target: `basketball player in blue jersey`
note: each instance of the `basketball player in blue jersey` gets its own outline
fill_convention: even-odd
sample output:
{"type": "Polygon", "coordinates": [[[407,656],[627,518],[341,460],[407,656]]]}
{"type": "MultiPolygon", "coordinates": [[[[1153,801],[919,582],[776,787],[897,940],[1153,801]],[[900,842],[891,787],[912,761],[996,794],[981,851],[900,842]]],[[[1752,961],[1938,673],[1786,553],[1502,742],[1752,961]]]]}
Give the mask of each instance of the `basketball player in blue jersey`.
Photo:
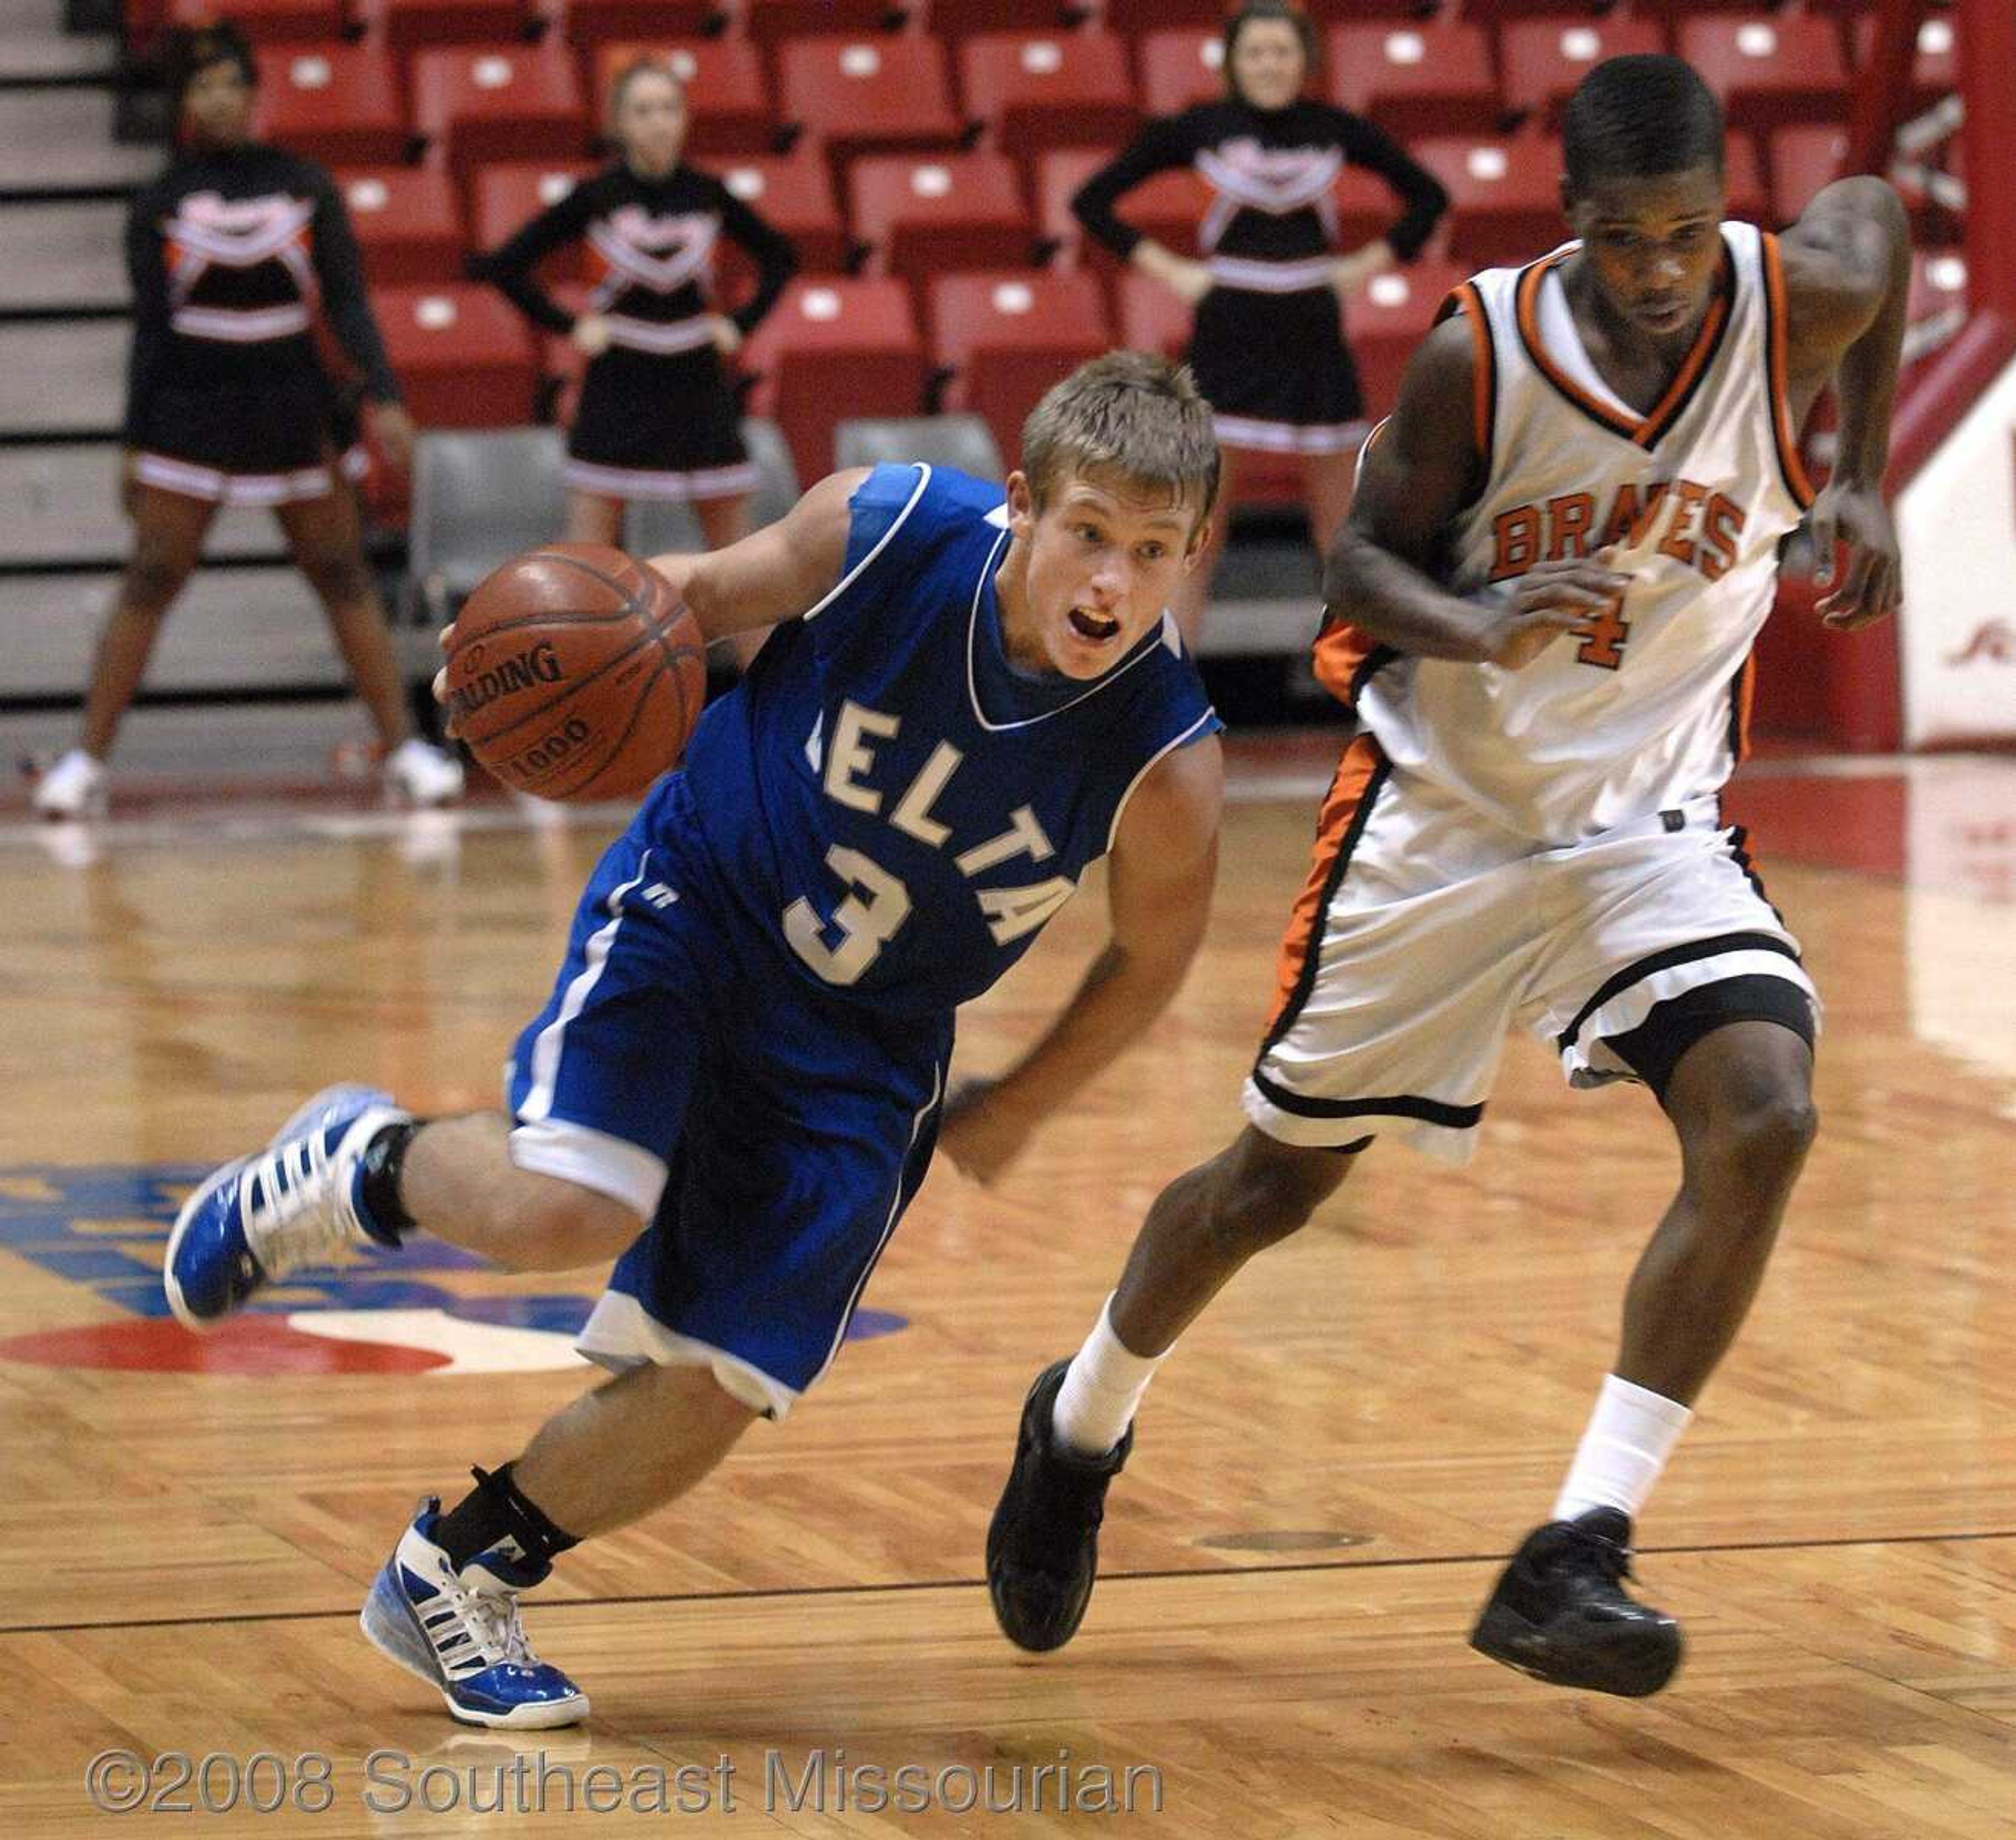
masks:
{"type": "Polygon", "coordinates": [[[178,1317],[205,1328],[293,1269],[423,1229],[520,1271],[617,1264],[578,1345],[617,1376],[561,1412],[449,1511],[425,1502],[369,1593],[363,1629],[380,1650],[439,1690],[456,1719],[491,1727],[560,1726],[585,1714],[585,1695],[527,1645],[516,1601],[567,1547],[645,1515],[699,1482],[758,1417],[780,1419],[833,1360],[869,1275],[941,1138],[953,1159],[984,1175],[1150,1024],[1177,989],[1204,929],[1222,781],[1217,720],[1165,607],[1201,550],[1219,470],[1208,409],[1184,369],[1124,352],[1088,364],[1045,396],[1025,425],[1022,468],[1002,488],[920,464],[841,473],[814,487],[783,520],[714,553],[655,558],[710,640],[772,628],[750,674],[703,717],[682,769],[661,779],[589,881],[550,1001],[517,1043],[503,1112],[423,1122],[374,1089],[335,1087],[309,1101],[266,1149],[221,1168],[189,1201],[170,1239],[164,1284],[178,1317]],[[1010,1071],[945,1107],[954,1008],[995,982],[1101,857],[1108,858],[1111,938],[1062,1015],[1010,1071]]]}
{"type": "Polygon", "coordinates": [[[1160,1359],[1248,1258],[1297,1232],[1380,1137],[1458,1164],[1470,1158],[1508,1027],[1539,1035],[1575,1087],[1639,1080],[1666,1111],[1683,1154],[1680,1187],[1630,1280],[1618,1353],[1550,1513],[1503,1572],[1471,1637],[1479,1651],[1546,1681],[1633,1696],[1658,1691],[1681,1658],[1676,1622],[1626,1592],[1632,1526],[1755,1295],[1816,1125],[1810,1089],[1818,1003],[1797,946],[1720,815],[1720,791],[1741,751],[1752,641],[1773,603],[1778,546],[1809,510],[1823,564],[1845,537],[1853,559],[1820,611],[1840,628],[1885,617],[1897,601],[1898,552],[1881,487],[1910,267],[1903,211],[1881,180],[1849,178],[1823,190],[1781,239],[1724,221],[1722,113],[1697,74],[1676,58],[1622,57],[1591,71],[1564,115],[1565,202],[1575,240],[1521,270],[1492,270],[1461,287],[1411,365],[1395,414],[1369,444],[1355,509],[1330,558],[1318,668],[1359,717],[1323,809],[1315,863],[1283,943],[1277,1006],[1242,1097],[1248,1125],[1220,1155],[1176,1180],[1154,1203],[1107,1307],[1078,1356],[1038,1377],[988,1545],[988,1582],[1004,1632],[1031,1649],[1068,1641],[1092,1592],[1103,1495],[1129,1451],[1132,1414],[1160,1359]],[[1818,502],[1801,467],[1795,434],[1831,379],[1841,401],[1839,459],[1818,502]]]}

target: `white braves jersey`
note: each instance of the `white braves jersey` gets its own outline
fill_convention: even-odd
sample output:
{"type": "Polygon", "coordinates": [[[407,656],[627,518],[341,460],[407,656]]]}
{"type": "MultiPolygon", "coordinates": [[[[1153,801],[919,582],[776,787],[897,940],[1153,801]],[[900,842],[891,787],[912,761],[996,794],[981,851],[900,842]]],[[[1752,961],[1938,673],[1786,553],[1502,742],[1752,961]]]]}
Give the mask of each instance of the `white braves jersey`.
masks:
{"type": "Polygon", "coordinates": [[[1659,403],[1640,416],[1603,383],[1575,333],[1558,270],[1579,245],[1568,243],[1527,268],[1483,272],[1452,297],[1477,338],[1478,440],[1489,465],[1482,493],[1452,528],[1450,586],[1466,596],[1506,596],[1532,564],[1614,546],[1609,565],[1633,580],[1615,608],[1558,639],[1524,671],[1396,655],[1344,633],[1326,636],[1329,682],[1350,675],[1360,718],[1396,765],[1525,837],[1564,847],[1719,790],[1741,752],[1752,643],[1773,602],[1778,545],[1811,502],[1786,403],[1784,295],[1775,239],[1743,223],[1723,225],[1723,273],[1697,340],[1659,403]]]}

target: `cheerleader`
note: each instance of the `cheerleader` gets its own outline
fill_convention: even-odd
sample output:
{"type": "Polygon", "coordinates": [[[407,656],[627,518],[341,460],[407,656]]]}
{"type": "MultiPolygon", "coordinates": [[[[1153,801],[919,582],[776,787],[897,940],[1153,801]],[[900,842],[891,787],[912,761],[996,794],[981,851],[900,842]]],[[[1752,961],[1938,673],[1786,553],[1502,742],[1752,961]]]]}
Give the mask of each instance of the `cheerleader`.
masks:
{"type": "Polygon", "coordinates": [[[366,301],[357,248],[340,196],[325,168],[250,139],[257,72],[248,45],[236,28],[224,23],[171,35],[163,61],[178,126],[178,151],[132,207],[125,239],[135,303],[121,482],[123,505],[134,527],[134,546],[98,649],[79,742],[42,776],[33,795],[36,810],[49,818],[84,817],[105,808],[108,758],[120,721],[140,682],[165,615],[196,565],[204,534],[223,505],[272,507],[300,567],[325,606],[337,642],[380,734],[387,787],[416,804],[441,804],[463,790],[459,762],[414,735],[383,611],[363,554],[357,505],[330,444],[332,390],[311,337],[318,308],[363,376],[373,434],[394,466],[407,465],[414,435],[366,301]]]}
{"type": "Polygon", "coordinates": [[[567,447],[568,537],[580,541],[618,544],[625,502],[646,499],[692,501],[712,549],[746,534],[747,499],[758,477],[741,437],[737,396],[724,364],[775,303],[796,266],[794,247],[713,177],[679,163],[689,122],[682,84],[664,64],[647,58],[628,66],[612,85],[607,129],[619,156],[474,266],[538,326],[567,335],[590,358],[567,447]],[[599,273],[587,312],[568,313],[533,279],[533,266],[549,252],[585,239],[599,273]],[[707,297],[712,251],[722,232],[754,258],[759,275],[754,297],[729,315],[713,311],[707,297]]]}
{"type": "MultiPolygon", "coordinates": [[[[1348,510],[1357,448],[1364,436],[1359,380],[1342,336],[1340,305],[1381,272],[1417,255],[1449,202],[1440,183],[1373,124],[1301,92],[1316,58],[1315,32],[1304,14],[1280,0],[1251,0],[1228,20],[1224,31],[1226,99],[1150,122],[1130,147],[1079,190],[1072,208],[1085,229],[1122,258],[1170,288],[1196,309],[1188,359],[1209,402],[1226,468],[1219,502],[1229,506],[1237,454],[1241,451],[1301,455],[1312,538],[1323,553],[1348,510]],[[1148,239],[1114,214],[1115,202],[1157,171],[1193,166],[1215,193],[1199,232],[1206,260],[1190,261],[1148,239]],[[1335,249],[1334,181],[1349,163],[1375,171],[1400,197],[1406,208],[1384,236],[1349,253],[1335,249]]],[[[1175,611],[1194,643],[1227,520],[1214,519],[1209,553],[1179,589],[1175,611]]]]}

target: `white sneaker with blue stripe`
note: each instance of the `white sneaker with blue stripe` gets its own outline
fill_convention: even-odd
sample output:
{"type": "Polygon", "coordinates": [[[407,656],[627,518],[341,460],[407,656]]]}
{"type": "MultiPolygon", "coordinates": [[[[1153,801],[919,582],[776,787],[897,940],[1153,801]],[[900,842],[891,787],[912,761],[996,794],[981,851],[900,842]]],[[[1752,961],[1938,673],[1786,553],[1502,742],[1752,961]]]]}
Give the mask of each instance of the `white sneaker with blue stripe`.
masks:
{"type": "Polygon", "coordinates": [[[589,1700],[560,1669],[539,1661],[531,1648],[520,1618],[517,1593],[542,1581],[552,1568],[496,1547],[477,1554],[459,1572],[432,1536],[439,1516],[438,1498],[427,1498],[378,1577],[361,1613],[362,1632],[380,1652],[440,1691],[452,1716],[465,1723],[514,1729],[542,1729],[573,1724],[589,1714],[589,1700]]]}
{"type": "Polygon", "coordinates": [[[265,1150],[222,1166],[193,1194],[178,1214],[164,1256],[164,1287],[175,1316],[192,1330],[207,1331],[268,1284],[304,1266],[330,1263],[344,1248],[391,1244],[372,1230],[355,1193],[362,1153],[380,1129],[410,1118],[379,1089],[347,1084],[326,1089],[298,1109],[265,1150]]]}

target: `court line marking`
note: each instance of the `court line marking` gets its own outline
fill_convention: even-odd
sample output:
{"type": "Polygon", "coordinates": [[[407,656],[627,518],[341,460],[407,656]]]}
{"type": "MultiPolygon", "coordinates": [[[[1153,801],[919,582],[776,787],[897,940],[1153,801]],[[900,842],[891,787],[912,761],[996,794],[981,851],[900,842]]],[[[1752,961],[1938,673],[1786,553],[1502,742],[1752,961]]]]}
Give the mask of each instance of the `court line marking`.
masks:
{"type": "MultiPolygon", "coordinates": [[[[542,1600],[535,1606],[541,1612],[661,1604],[788,1601],[806,1598],[985,1590],[986,1580],[970,1579],[813,1586],[542,1600]]],[[[1503,1565],[1510,1554],[1498,1552],[1308,1561],[1287,1565],[1168,1568],[1101,1574],[1101,1583],[1231,1579],[1475,1565],[1503,1565]]],[[[1799,1540],[1710,1543],[1632,1548],[1633,1559],[1766,1552],[1798,1552],[1953,1543],[1978,1543],[2016,1539],[2016,1528],[1954,1532],[1851,1536],[1799,1540]]],[[[237,1626],[355,1618],[356,1607],[352,1604],[335,1609],[75,1622],[0,1625],[0,1640],[11,1635],[237,1626]]]]}

